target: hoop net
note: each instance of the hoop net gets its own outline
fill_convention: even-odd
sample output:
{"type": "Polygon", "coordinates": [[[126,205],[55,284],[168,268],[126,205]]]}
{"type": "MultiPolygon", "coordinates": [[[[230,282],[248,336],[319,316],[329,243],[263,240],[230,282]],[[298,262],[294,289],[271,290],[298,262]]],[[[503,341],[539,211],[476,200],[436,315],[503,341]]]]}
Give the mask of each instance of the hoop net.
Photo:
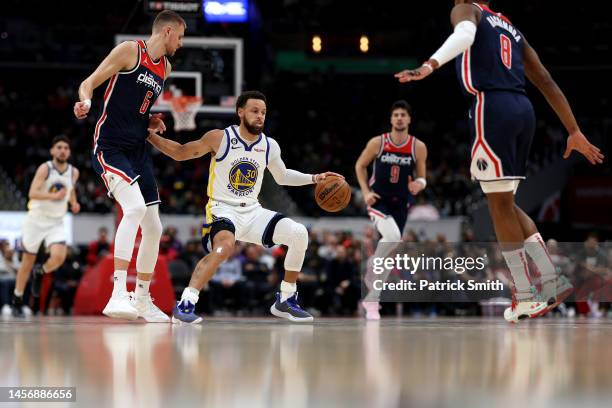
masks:
{"type": "Polygon", "coordinates": [[[202,98],[194,96],[179,96],[171,96],[168,101],[174,121],[174,131],[191,130],[195,130],[196,128],[195,118],[197,114],[198,110],[202,103],[202,98]]]}

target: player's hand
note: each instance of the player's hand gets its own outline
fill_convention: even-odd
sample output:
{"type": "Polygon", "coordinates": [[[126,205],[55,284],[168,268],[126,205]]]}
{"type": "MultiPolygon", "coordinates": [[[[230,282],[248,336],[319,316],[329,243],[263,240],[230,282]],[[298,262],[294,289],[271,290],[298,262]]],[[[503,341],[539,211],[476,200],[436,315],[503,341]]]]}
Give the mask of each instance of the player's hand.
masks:
{"type": "Polygon", "coordinates": [[[84,119],[87,115],[91,107],[84,102],[79,101],[74,104],[74,106],[73,110],[76,118],[79,119],[84,119]]]}
{"type": "Polygon", "coordinates": [[[603,163],[604,155],[600,151],[600,149],[590,143],[580,130],[574,131],[576,132],[571,133],[567,140],[567,147],[563,156],[564,160],[568,158],[573,150],[577,151],[587,158],[587,159],[592,165],[599,164],[603,163]]]}
{"type": "Polygon", "coordinates": [[[159,113],[158,113],[151,115],[149,122],[148,128],[149,134],[162,134],[166,131],[166,127],[163,121],[163,114],[159,113]]]}
{"type": "Polygon", "coordinates": [[[424,188],[423,184],[412,179],[412,176],[409,176],[408,183],[408,188],[411,194],[415,196],[421,192],[424,188]]]}
{"type": "Polygon", "coordinates": [[[381,198],[378,194],[372,191],[365,193],[364,196],[364,200],[367,206],[371,206],[375,204],[377,200],[381,198]]]}
{"type": "Polygon", "coordinates": [[[423,65],[417,69],[409,70],[404,70],[394,75],[399,81],[401,83],[405,83],[413,81],[417,81],[422,80],[432,74],[434,69],[429,65],[423,65]]]}
{"type": "Polygon", "coordinates": [[[51,200],[55,201],[56,200],[62,200],[66,196],[67,192],[65,188],[61,188],[61,189],[53,193],[51,193],[51,200]]]}
{"type": "Polygon", "coordinates": [[[79,213],[81,208],[79,203],[77,202],[75,202],[70,204],[72,213],[75,214],[79,213]]]}
{"type": "Polygon", "coordinates": [[[342,179],[345,179],[345,177],[337,173],[333,172],[323,172],[325,173],[315,174],[314,177],[314,181],[315,183],[319,183],[323,181],[326,178],[330,176],[334,176],[338,177],[342,179]]]}

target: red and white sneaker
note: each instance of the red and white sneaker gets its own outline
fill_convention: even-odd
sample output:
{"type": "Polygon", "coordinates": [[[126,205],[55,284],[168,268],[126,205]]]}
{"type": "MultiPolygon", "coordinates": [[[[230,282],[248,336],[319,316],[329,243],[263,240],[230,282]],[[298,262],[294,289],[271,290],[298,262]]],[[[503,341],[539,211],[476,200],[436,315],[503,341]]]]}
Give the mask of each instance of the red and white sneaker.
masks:
{"type": "Polygon", "coordinates": [[[504,310],[504,316],[505,320],[511,323],[516,323],[527,318],[534,318],[543,315],[549,310],[546,302],[540,301],[537,293],[532,286],[529,297],[523,294],[524,298],[520,300],[513,299],[512,306],[504,310]]]}
{"type": "Polygon", "coordinates": [[[362,301],[362,306],[366,312],[365,316],[367,320],[380,320],[380,315],[379,311],[380,307],[378,301],[362,301]]]}

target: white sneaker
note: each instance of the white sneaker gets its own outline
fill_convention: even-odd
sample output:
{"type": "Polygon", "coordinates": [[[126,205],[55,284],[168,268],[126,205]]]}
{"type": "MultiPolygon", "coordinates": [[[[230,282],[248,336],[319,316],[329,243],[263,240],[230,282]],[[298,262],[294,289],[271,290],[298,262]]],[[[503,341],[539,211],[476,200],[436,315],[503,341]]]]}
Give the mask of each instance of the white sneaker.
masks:
{"type": "Polygon", "coordinates": [[[369,301],[363,301],[361,304],[365,311],[365,316],[367,320],[380,320],[379,306],[379,302],[369,301]]]}
{"type": "Polygon", "coordinates": [[[526,318],[532,318],[537,317],[543,314],[548,310],[548,306],[546,302],[532,301],[519,301],[511,307],[505,309],[504,313],[504,317],[506,321],[513,323],[517,323],[517,322],[526,318]]]}
{"type": "Polygon", "coordinates": [[[132,303],[136,309],[138,313],[138,317],[143,318],[145,321],[153,323],[166,323],[170,322],[170,318],[155,305],[149,293],[147,295],[141,296],[136,296],[132,294],[132,303]]]}
{"type": "Polygon", "coordinates": [[[119,294],[114,294],[112,295],[102,313],[107,316],[113,318],[132,320],[136,320],[138,317],[138,312],[134,305],[133,307],[129,292],[124,292],[119,294]]]}

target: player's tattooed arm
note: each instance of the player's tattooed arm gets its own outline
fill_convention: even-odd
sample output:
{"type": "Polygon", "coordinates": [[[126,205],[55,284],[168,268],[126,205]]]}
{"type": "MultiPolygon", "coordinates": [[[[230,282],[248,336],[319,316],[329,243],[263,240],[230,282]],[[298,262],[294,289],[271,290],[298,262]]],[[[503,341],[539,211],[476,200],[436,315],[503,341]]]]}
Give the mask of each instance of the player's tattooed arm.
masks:
{"type": "Polygon", "coordinates": [[[66,194],[66,189],[63,188],[53,193],[45,191],[44,187],[44,183],[49,173],[49,169],[46,163],[42,163],[37,169],[30,187],[28,195],[29,199],[42,200],[60,200],[64,198],[66,194]]]}
{"type": "Polygon", "coordinates": [[[568,158],[573,150],[577,151],[587,158],[591,164],[598,164],[603,162],[604,156],[598,148],[590,143],[579,127],[569,103],[563,92],[554,80],[539,58],[536,52],[523,37],[525,43],[524,52],[524,59],[525,73],[529,81],[533,83],[544,96],[563,124],[569,134],[567,142],[567,147],[563,157],[568,158]]]}
{"type": "Polygon", "coordinates": [[[155,133],[150,133],[148,141],[159,150],[166,155],[178,161],[182,161],[197,158],[211,152],[217,153],[224,131],[217,129],[210,131],[203,135],[200,139],[183,144],[162,137],[155,133]]]}

